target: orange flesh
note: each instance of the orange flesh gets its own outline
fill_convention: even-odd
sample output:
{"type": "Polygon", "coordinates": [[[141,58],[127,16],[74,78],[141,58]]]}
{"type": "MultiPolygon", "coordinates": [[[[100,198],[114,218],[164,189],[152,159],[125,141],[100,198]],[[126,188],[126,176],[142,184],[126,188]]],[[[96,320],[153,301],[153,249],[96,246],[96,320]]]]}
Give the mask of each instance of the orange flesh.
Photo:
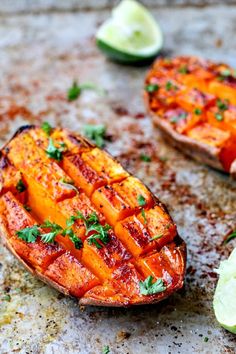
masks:
{"type": "MultiPolygon", "coordinates": [[[[48,137],[40,128],[27,128],[16,135],[3,150],[3,159],[8,162],[0,164],[0,179],[2,186],[0,193],[0,220],[8,231],[9,243],[16,253],[31,267],[51,281],[60,285],[71,295],[113,305],[125,305],[145,302],[165,297],[165,293],[149,296],[140,295],[139,282],[151,274],[155,278],[161,277],[172,292],[179,287],[183,277],[185,262],[183,257],[181,273],[175,275],[175,262],[173,258],[172,278],[181,281],[173,286],[164,274],[170,273],[170,261],[162,262],[163,273],[157,272],[161,265],[154,262],[149,264],[149,275],[146,267],[140,266],[146,258],[154,253],[158,256],[163,246],[172,242],[176,235],[176,228],[170,217],[147,188],[136,178],[129,175],[118,162],[114,161],[107,153],[95,148],[81,138],[62,130],[52,130],[51,138],[65,143],[67,147],[60,162],[46,156],[45,150],[48,145],[48,137]],[[83,243],[83,248],[77,249],[69,237],[58,233],[53,244],[43,243],[39,235],[34,243],[24,241],[15,234],[24,228],[39,225],[46,220],[56,223],[65,229],[71,216],[76,216],[79,211],[86,219],[95,212],[101,226],[110,225],[107,242],[98,239],[99,247],[91,241],[97,234],[96,230],[86,231],[84,220],[76,219],[71,227],[74,233],[83,243]],[[27,188],[24,203],[33,209],[29,212],[25,210],[16,187],[19,176],[23,179],[27,188]],[[78,189],[70,188],[71,184],[78,189]],[[158,234],[158,239],[152,239],[158,234]]],[[[42,229],[43,234],[51,230],[42,229]]]]}
{"type": "Polygon", "coordinates": [[[218,148],[218,157],[224,169],[228,172],[236,157],[236,79],[234,71],[228,66],[224,64],[218,64],[192,57],[178,57],[171,59],[159,59],[154,63],[153,67],[149,72],[146,79],[145,85],[158,83],[159,89],[153,92],[146,92],[151,111],[158,115],[159,118],[168,122],[171,128],[175,130],[180,134],[185,135],[205,145],[213,146],[218,148]],[[176,83],[176,92],[170,100],[170,92],[174,90],[166,91],[166,80],[176,83]],[[224,71],[231,74],[224,76],[224,71]]]}

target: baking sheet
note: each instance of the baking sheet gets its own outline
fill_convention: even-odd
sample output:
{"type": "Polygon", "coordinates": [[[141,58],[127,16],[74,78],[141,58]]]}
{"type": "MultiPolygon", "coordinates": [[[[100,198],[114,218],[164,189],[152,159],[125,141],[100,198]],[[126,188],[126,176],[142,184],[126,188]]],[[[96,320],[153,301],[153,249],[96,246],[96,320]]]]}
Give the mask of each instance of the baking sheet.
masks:
{"type": "MultiPolygon", "coordinates": [[[[219,260],[225,258],[236,244],[235,240],[226,246],[222,245],[223,237],[236,226],[236,184],[228,176],[212,170],[188,159],[165,143],[145,113],[141,93],[146,67],[126,67],[112,63],[104,58],[95,47],[94,36],[97,27],[108,15],[107,9],[75,12],[52,11],[32,14],[0,15],[0,143],[4,143],[20,125],[45,120],[80,132],[85,123],[106,123],[109,141],[105,147],[121,160],[126,168],[144,181],[151,189],[168,207],[178,226],[179,232],[188,244],[188,261],[185,288],[160,304],[127,309],[116,309],[96,307],[79,308],[76,301],[65,297],[28,274],[4,248],[0,247],[0,353],[7,353],[101,353],[103,346],[108,345],[112,353],[146,354],[163,353],[235,353],[236,341],[234,336],[220,328],[214,317],[212,309],[212,298],[216,280],[214,270],[219,264],[219,260]],[[107,95],[100,95],[95,92],[84,92],[77,101],[68,104],[65,93],[74,79],[84,82],[92,82],[105,89],[107,95]],[[140,153],[152,155],[152,163],[140,162],[140,153]]],[[[190,54],[227,62],[236,67],[236,53],[235,30],[236,6],[214,6],[201,8],[185,7],[173,7],[152,9],[162,27],[165,37],[165,52],[171,55],[190,54]]]]}

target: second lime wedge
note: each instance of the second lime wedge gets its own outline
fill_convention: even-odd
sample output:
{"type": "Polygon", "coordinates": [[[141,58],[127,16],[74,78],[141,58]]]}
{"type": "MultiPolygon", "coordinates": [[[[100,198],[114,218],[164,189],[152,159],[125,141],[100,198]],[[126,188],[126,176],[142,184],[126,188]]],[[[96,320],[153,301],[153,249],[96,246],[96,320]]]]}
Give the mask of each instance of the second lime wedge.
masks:
{"type": "Polygon", "coordinates": [[[235,248],[228,259],[221,262],[219,267],[218,272],[220,276],[215,292],[213,303],[213,305],[216,317],[221,326],[233,333],[236,334],[236,248],[235,248]]]}

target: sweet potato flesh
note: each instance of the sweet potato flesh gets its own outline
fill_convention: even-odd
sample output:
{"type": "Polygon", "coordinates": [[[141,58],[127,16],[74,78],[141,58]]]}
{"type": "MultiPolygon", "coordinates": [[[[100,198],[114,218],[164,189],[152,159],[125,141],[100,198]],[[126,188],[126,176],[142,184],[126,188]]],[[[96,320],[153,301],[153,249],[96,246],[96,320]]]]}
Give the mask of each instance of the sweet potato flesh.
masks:
{"type": "Polygon", "coordinates": [[[128,174],[119,163],[107,153],[93,146],[82,138],[61,129],[54,129],[49,137],[39,127],[25,127],[18,132],[2,151],[0,163],[0,226],[5,243],[24,263],[46,281],[56,286],[66,293],[81,299],[81,303],[121,306],[159,301],[182,286],[185,267],[185,246],[176,233],[176,227],[166,210],[145,186],[136,178],[128,174]],[[150,275],[156,280],[161,277],[167,290],[151,295],[142,295],[140,291],[140,281],[144,281],[150,275]],[[54,145],[64,144],[65,148],[60,159],[55,159],[46,153],[50,138],[54,140],[54,145]],[[60,228],[52,243],[45,242],[43,235],[53,231],[53,229],[40,227],[47,220],[60,228]],[[19,231],[34,227],[39,228],[40,232],[32,242],[19,237],[19,231]],[[24,193],[16,188],[20,178],[24,183],[24,193]],[[62,232],[70,227],[72,238],[62,232]],[[75,240],[80,240],[81,244],[78,248],[75,240]],[[164,254],[168,249],[168,257],[164,254]]]}
{"type": "Polygon", "coordinates": [[[147,76],[145,84],[146,88],[145,95],[147,99],[150,111],[156,115],[159,119],[165,121],[171,130],[175,131],[181,135],[189,137],[207,148],[213,146],[217,148],[217,158],[220,162],[223,169],[229,173],[231,166],[236,158],[236,79],[235,70],[224,64],[217,64],[194,57],[177,57],[172,59],[158,59],[154,64],[147,76]],[[152,90],[148,90],[149,85],[157,85],[157,89],[152,90]]]}

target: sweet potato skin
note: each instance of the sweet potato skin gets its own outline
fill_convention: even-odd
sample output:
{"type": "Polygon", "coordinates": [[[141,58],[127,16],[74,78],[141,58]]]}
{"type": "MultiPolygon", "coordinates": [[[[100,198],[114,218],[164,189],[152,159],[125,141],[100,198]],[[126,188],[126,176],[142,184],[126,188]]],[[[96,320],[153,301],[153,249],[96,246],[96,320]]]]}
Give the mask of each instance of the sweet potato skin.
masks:
{"type": "MultiPolygon", "coordinates": [[[[35,266],[25,255],[22,259],[21,248],[19,252],[13,241],[17,237],[10,235],[6,220],[7,217],[6,212],[2,212],[2,198],[6,198],[4,192],[0,195],[0,235],[5,245],[19,260],[30,272],[38,277],[46,283],[51,285],[66,295],[80,297],[79,304],[107,306],[127,306],[143,304],[149,304],[158,302],[183,286],[186,260],[186,249],[185,244],[177,234],[173,233],[174,243],[181,254],[182,269],[173,288],[171,284],[163,293],[150,296],[144,296],[139,294],[139,282],[145,278],[136,268],[135,264],[134,255],[129,253],[126,248],[122,244],[114,231],[110,230],[110,239],[113,240],[108,246],[101,249],[94,248],[95,251],[94,256],[89,255],[88,269],[90,270],[90,262],[92,262],[94,257],[101,257],[101,266],[105,275],[95,274],[95,280],[92,280],[92,289],[86,288],[84,295],[81,287],[73,283],[73,272],[75,272],[76,267],[75,263],[71,266],[74,270],[70,275],[72,278],[66,276],[67,272],[66,265],[72,262],[82,262],[83,266],[87,266],[81,253],[83,254],[83,249],[77,253],[72,251],[66,243],[61,245],[57,257],[52,256],[52,263],[46,264],[42,267],[35,266]],[[56,273],[56,267],[60,267],[61,274],[59,278],[56,273]],[[64,258],[68,252],[70,262],[65,263],[64,258]],[[106,272],[105,263],[110,270],[106,272]],[[129,294],[130,290],[133,295],[129,294]],[[55,263],[55,267],[51,265],[55,263]],[[51,266],[51,274],[49,270],[51,266]]],[[[117,165],[108,169],[108,176],[110,175],[113,180],[107,183],[118,183],[125,178],[134,178],[117,165]]],[[[168,213],[165,207],[150,192],[144,185],[140,191],[147,199],[147,204],[143,207],[148,209],[154,203],[158,204],[164,213],[168,213]]],[[[67,201],[74,200],[80,196],[81,191],[78,189],[78,194],[63,200],[52,198],[52,204],[55,203],[59,208],[67,208],[67,201]]],[[[22,210],[29,218],[29,225],[35,225],[39,212],[35,212],[33,207],[32,212],[26,212],[23,208],[23,204],[19,201],[18,203],[22,210]]],[[[15,137],[30,130],[33,135],[37,136],[37,131],[35,127],[26,127],[19,130],[15,137]]],[[[131,204],[135,213],[140,213],[141,207],[136,205],[135,199],[138,195],[136,192],[134,199],[131,204]]],[[[80,137],[79,142],[84,141],[89,150],[94,148],[91,144],[86,142],[86,140],[80,137]]],[[[51,245],[52,255],[56,254],[58,245],[51,245]]],[[[80,146],[73,146],[73,140],[71,149],[77,153],[80,146]]],[[[106,221],[103,216],[99,216],[100,223],[104,225],[106,221]]],[[[27,200],[37,202],[37,197],[33,199],[29,195],[27,200]]],[[[85,235],[83,231],[83,240],[86,244],[86,238],[90,235],[85,235]]],[[[54,221],[55,215],[53,211],[51,221],[54,221]]],[[[90,191],[83,202],[86,202],[86,198],[90,198],[90,191]]],[[[43,194],[39,194],[39,199],[43,198],[43,194]]],[[[11,202],[9,204],[9,212],[11,212],[11,202]]],[[[60,218],[56,217],[56,221],[60,223],[60,218]]],[[[29,187],[28,194],[33,193],[29,187]]],[[[90,206],[84,215],[88,214],[90,206]]],[[[64,219],[62,227],[66,224],[64,219]]],[[[9,199],[16,198],[12,195],[9,199]]],[[[43,211],[40,219],[42,222],[43,211]]],[[[61,162],[57,165],[61,168],[61,162]]],[[[90,249],[95,246],[89,245],[90,249]]],[[[131,246],[131,253],[134,251],[131,246]]],[[[46,214],[49,210],[45,209],[46,214]]],[[[26,247],[30,246],[29,242],[26,247]]],[[[73,137],[73,133],[69,136],[73,137]]],[[[20,242],[18,244],[20,248],[20,242]]]]}
{"type": "MultiPolygon", "coordinates": [[[[212,125],[213,129],[217,128],[221,132],[229,132],[230,147],[226,149],[226,153],[224,153],[224,147],[226,143],[221,146],[213,146],[210,142],[206,142],[192,138],[188,133],[191,128],[190,124],[186,130],[176,127],[164,118],[164,112],[171,110],[173,106],[169,105],[162,109],[162,104],[154,103],[161,101],[161,92],[159,98],[159,88],[152,98],[152,93],[148,92],[145,87],[143,92],[143,96],[146,109],[152,119],[154,124],[158,127],[167,141],[173,146],[180,150],[187,155],[202,163],[221,171],[228,172],[235,178],[235,167],[236,154],[234,147],[236,139],[234,121],[230,124],[228,117],[224,111],[220,111],[217,107],[219,99],[224,103],[229,101],[223,101],[228,97],[215,85],[212,90],[212,82],[219,82],[221,89],[227,85],[227,80],[222,84],[218,78],[220,68],[220,64],[216,64],[192,57],[176,57],[168,64],[168,59],[158,59],[146,76],[145,85],[159,83],[165,76],[167,80],[171,80],[172,76],[177,78],[177,82],[181,81],[184,86],[181,87],[180,91],[191,87],[200,91],[200,95],[206,95],[210,96],[203,107],[196,99],[191,109],[188,107],[187,112],[194,111],[194,107],[200,111],[200,115],[194,115],[191,119],[193,127],[202,122],[207,122],[212,125]],[[190,72],[185,75],[181,75],[177,69],[190,67],[190,72]],[[216,107],[215,114],[211,115],[211,120],[209,121],[208,110],[213,109],[210,107],[216,107]],[[218,120],[214,117],[219,111],[223,118],[218,120]]],[[[176,108],[180,107],[181,101],[177,97],[172,104],[176,108]]],[[[235,103],[232,99],[229,104],[229,109],[232,109],[233,115],[235,111],[235,103]]],[[[234,95],[236,95],[236,87],[231,87],[230,90],[234,90],[234,95]]],[[[233,97],[230,94],[229,100],[233,97]]],[[[230,67],[224,65],[226,69],[230,67]]]]}

